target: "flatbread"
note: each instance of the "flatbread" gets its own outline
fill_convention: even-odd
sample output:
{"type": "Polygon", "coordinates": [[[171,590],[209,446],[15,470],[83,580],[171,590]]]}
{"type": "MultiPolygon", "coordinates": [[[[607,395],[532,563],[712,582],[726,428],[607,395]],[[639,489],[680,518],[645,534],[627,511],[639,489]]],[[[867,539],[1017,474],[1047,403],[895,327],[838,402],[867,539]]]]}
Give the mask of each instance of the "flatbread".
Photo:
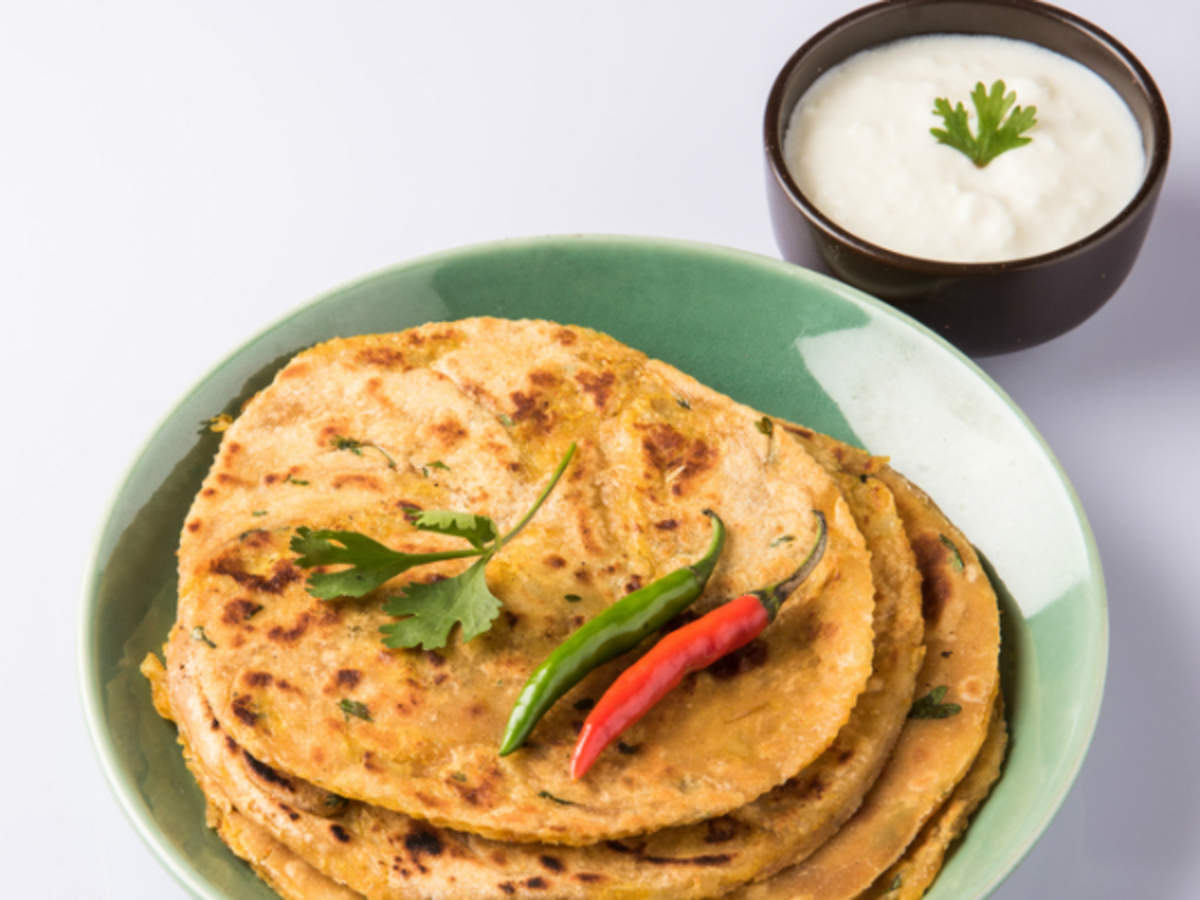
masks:
{"type": "Polygon", "coordinates": [[[223,811],[210,804],[208,811],[209,823],[235,854],[248,862],[258,876],[285,900],[363,900],[363,896],[326,877],[300,857],[272,838],[270,834],[233,808],[223,811]]]}
{"type": "MultiPolygon", "coordinates": [[[[331,816],[323,798],[290,774],[272,771],[248,756],[221,728],[183,669],[171,681],[182,734],[191,735],[192,766],[210,796],[236,797],[243,816],[322,871],[375,898],[442,897],[501,897],[530,882],[557,897],[584,897],[593,895],[703,897],[731,888],[819,845],[852,813],[883,764],[905,718],[923,653],[919,576],[889,490],[867,472],[879,464],[865,454],[846,472],[834,472],[871,550],[872,575],[876,585],[874,670],[870,682],[833,746],[799,776],[752,803],[718,819],[621,841],[582,847],[500,843],[428,825],[401,814],[355,802],[331,816]]],[[[727,678],[755,660],[759,649],[752,645],[722,664],[727,678]]],[[[170,657],[184,660],[193,642],[184,630],[176,629],[172,641],[183,645],[170,657]]]]}
{"type": "Polygon", "coordinates": [[[978,756],[947,802],[927,824],[899,862],[886,871],[863,896],[863,900],[919,900],[929,888],[942,868],[947,851],[964,832],[972,815],[985,798],[1000,775],[1007,745],[1007,734],[1002,697],[998,695],[987,736],[978,756]]]}
{"type": "MultiPolygon", "coordinates": [[[[947,851],[966,829],[970,817],[986,797],[1001,771],[1007,740],[1002,704],[998,698],[987,736],[978,756],[963,780],[955,789],[950,799],[925,827],[901,860],[888,870],[861,896],[861,900],[919,900],[932,884],[941,868],[947,851]]],[[[210,805],[209,819],[222,838],[238,856],[248,860],[258,875],[286,900],[360,900],[363,896],[329,879],[236,810],[223,813],[210,805]]]]}
{"type": "Polygon", "coordinates": [[[157,709],[178,721],[186,758],[209,803],[209,824],[285,898],[500,898],[529,892],[549,896],[794,897],[919,896],[936,875],[946,849],[994,779],[1004,747],[993,738],[980,751],[998,689],[996,601],[969,544],[922,493],[874,457],[820,434],[771,420],[600,334],[545,322],[478,319],[324,343],[292,360],[235,421],[188,516],[180,546],[180,610],[167,647],[167,669],[147,660],[157,709]],[[710,670],[692,676],[603,756],[586,780],[570,782],[567,761],[585,710],[629,660],[603,666],[557,704],[521,751],[502,760],[495,754],[511,704],[529,672],[573,629],[634,588],[696,558],[709,539],[705,508],[717,509],[730,529],[726,551],[694,613],[789,574],[813,543],[817,509],[830,524],[830,545],[820,565],[761,638],[710,670]],[[378,641],[382,600],[410,579],[454,575],[465,563],[447,563],[403,575],[369,598],[324,603],[308,595],[287,543],[299,525],[359,531],[408,551],[459,548],[462,542],[412,529],[410,510],[448,508],[489,514],[504,531],[524,513],[571,442],[579,449],[562,483],[526,531],[489,564],[486,578],[505,606],[492,631],[465,645],[456,636],[438,652],[387,650],[378,641]],[[946,719],[909,720],[913,699],[937,688],[962,709],[946,719]]]}
{"type": "MultiPolygon", "coordinates": [[[[960,712],[945,718],[909,718],[888,763],[856,814],[825,844],[812,855],[772,877],[733,892],[730,896],[745,900],[833,900],[856,897],[902,856],[927,820],[940,808],[975,759],[986,735],[998,686],[999,621],[997,599],[970,543],[925,494],[887,466],[878,475],[892,491],[922,572],[926,654],[916,691],[918,698],[943,685],[947,688],[941,702],[959,704],[960,712]]],[[[833,440],[792,425],[795,434],[807,441],[827,442],[834,453],[840,452],[833,440]]]]}
{"type": "MultiPolygon", "coordinates": [[[[828,474],[794,442],[761,431],[761,415],[601,334],[545,322],[477,319],[325,343],[294,358],[226,431],[218,457],[186,521],[180,548],[180,626],[206,636],[185,649],[196,683],[233,739],[264,763],[340,795],[492,838],[585,844],[721,816],[781,784],[821,755],[844,725],[871,672],[873,595],[868,554],[848,508],[828,474]],[[606,753],[583,781],[571,782],[567,763],[580,717],[573,703],[598,694],[626,662],[620,659],[590,676],[548,714],[526,748],[500,760],[495,754],[511,704],[531,670],[574,628],[630,591],[697,557],[708,540],[707,506],[719,511],[730,530],[726,550],[697,610],[786,576],[808,552],[817,532],[813,510],[824,512],[831,532],[825,557],[763,638],[763,662],[728,680],[701,672],[626,734],[637,754],[606,753]],[[526,530],[488,565],[487,580],[505,608],[490,633],[436,652],[388,651],[379,644],[380,598],[326,604],[307,595],[286,543],[297,526],[349,528],[407,550],[462,547],[462,541],[413,530],[405,518],[412,506],[485,512],[507,528],[527,509],[572,440],[580,448],[563,482],[526,530]],[[344,716],[338,705],[343,698],[367,706],[371,720],[344,716]],[[336,449],[336,435],[365,442],[358,454],[336,449]]],[[[409,578],[454,574],[464,563],[446,563],[401,575],[385,589],[394,591],[409,578]]]]}

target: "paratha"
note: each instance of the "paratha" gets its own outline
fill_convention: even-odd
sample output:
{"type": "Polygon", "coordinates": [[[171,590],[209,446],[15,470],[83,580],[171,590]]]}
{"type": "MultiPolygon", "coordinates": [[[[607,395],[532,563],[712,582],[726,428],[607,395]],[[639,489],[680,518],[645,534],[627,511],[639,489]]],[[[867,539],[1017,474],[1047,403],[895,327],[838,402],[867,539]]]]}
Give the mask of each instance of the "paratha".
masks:
{"type": "MultiPolygon", "coordinates": [[[[863,900],[919,900],[937,876],[947,850],[965,829],[971,816],[999,776],[1007,742],[1002,706],[999,701],[983,746],[978,757],[947,803],[925,827],[901,860],[891,867],[861,896],[863,900]]],[[[223,812],[210,806],[209,822],[236,854],[249,862],[259,876],[286,900],[355,900],[363,896],[327,877],[235,809],[223,812]]]]}
{"type": "Polygon", "coordinates": [[[208,813],[209,823],[236,855],[247,861],[257,875],[285,900],[362,900],[362,895],[327,878],[298,855],[274,840],[268,832],[252,822],[234,808],[224,811],[210,807],[208,813]]]}
{"type": "Polygon", "coordinates": [[[233,423],[186,521],[180,547],[180,612],[167,648],[168,669],[147,660],[158,711],[178,720],[186,758],[209,803],[209,823],[281,896],[329,900],[504,897],[528,892],[557,897],[784,897],[919,896],[935,876],[945,850],[991,783],[1003,754],[1003,732],[979,748],[998,686],[996,601],[969,544],[921,492],[870,454],[749,409],[601,334],[545,322],[479,319],[328,342],[295,357],[233,423]],[[685,682],[577,784],[564,777],[582,712],[629,660],[610,662],[565,696],[512,758],[495,756],[505,718],[526,674],[571,630],[631,590],[692,559],[707,544],[707,507],[726,519],[730,541],[695,613],[787,574],[812,544],[817,509],[830,524],[830,546],[821,564],[758,642],[685,682]],[[288,542],[299,526],[360,531],[404,551],[448,549],[462,544],[411,528],[413,509],[453,508],[487,513],[504,529],[522,515],[571,441],[580,448],[564,480],[527,530],[488,565],[486,580],[505,605],[491,632],[432,651],[386,649],[378,642],[382,599],[411,579],[453,575],[465,564],[446,563],[402,576],[363,600],[318,601],[308,594],[288,542]],[[916,705],[958,704],[955,716],[915,720],[907,714],[916,705]]]}
{"type": "MultiPolygon", "coordinates": [[[[180,548],[180,627],[205,637],[186,648],[195,682],[232,738],[262,762],[328,791],[447,826],[496,838],[584,844],[717,817],[789,780],[827,749],[847,719],[871,671],[873,591],[867,551],[845,502],[828,474],[794,442],[762,430],[760,414],[595,331],[543,322],[477,319],[327,342],[294,358],[226,431],[218,456],[186,521],[180,548]],[[608,753],[579,783],[569,780],[567,763],[579,716],[573,704],[597,694],[624,662],[619,660],[592,674],[550,712],[522,751],[498,760],[495,750],[511,705],[527,674],[575,627],[631,590],[694,558],[707,541],[707,507],[719,511],[729,530],[726,551],[696,609],[782,578],[803,558],[815,537],[814,509],[824,512],[831,534],[824,560],[761,641],[762,663],[727,681],[702,672],[625,735],[636,754],[608,753]],[[386,650],[379,644],[379,599],[326,603],[308,596],[287,544],[297,526],[354,529],[401,550],[444,549],[462,542],[412,529],[405,515],[414,507],[484,511],[504,527],[520,517],[572,440],[579,448],[565,479],[523,534],[488,565],[487,582],[505,609],[488,634],[432,652],[386,650]],[[367,718],[343,715],[342,699],[369,709],[367,718]],[[338,437],[355,439],[360,453],[339,449],[338,437]]],[[[459,571],[463,564],[445,563],[404,574],[387,587],[459,571]]]]}
{"type": "MultiPolygon", "coordinates": [[[[853,817],[815,853],[770,878],[731,893],[739,900],[839,900],[858,896],[901,857],[925,823],[943,803],[971,766],[986,736],[998,687],[999,625],[997,599],[970,543],[925,494],[888,466],[878,473],[892,491],[921,569],[926,653],[916,692],[918,697],[939,698],[928,705],[953,704],[958,709],[949,715],[909,719],[884,770],[853,817]]],[[[834,454],[851,452],[823,436],[791,425],[790,431],[802,440],[828,444],[834,454]]]]}
{"type": "Polygon", "coordinates": [[[978,756],[947,802],[925,826],[901,859],[880,877],[863,896],[862,900],[919,900],[936,878],[942,867],[947,851],[964,832],[973,813],[983,801],[1000,775],[1007,745],[1007,734],[1002,697],[998,696],[986,738],[978,756]]]}
{"type": "MultiPolygon", "coordinates": [[[[272,834],[243,815],[227,800],[226,796],[207,776],[203,763],[199,760],[188,737],[186,714],[189,708],[186,704],[179,716],[172,707],[165,668],[157,656],[150,654],[141,662],[140,671],[150,684],[153,704],[158,715],[180,726],[179,739],[187,765],[196,777],[206,798],[206,823],[236,855],[246,861],[260,878],[285,900],[361,900],[362,896],[330,879],[274,838],[272,834]]],[[[210,722],[208,731],[214,731],[210,722]]]]}
{"type": "MultiPolygon", "coordinates": [[[[706,897],[733,887],[819,845],[852,813],[883,764],[907,712],[923,651],[919,580],[915,563],[889,491],[871,473],[880,463],[864,454],[835,475],[870,549],[873,580],[876,585],[874,669],[868,686],[832,747],[799,776],[752,803],[718,819],[615,842],[576,847],[527,844],[508,845],[428,825],[401,814],[352,801],[333,815],[321,794],[288,773],[274,771],[246,753],[223,730],[191,683],[186,667],[171,680],[175,712],[190,748],[191,765],[215,805],[278,840],[282,850],[299,854],[321,872],[375,898],[440,897],[501,897],[531,881],[555,897],[618,896],[706,897]]],[[[758,657],[754,646],[723,663],[724,677],[734,677],[758,657]]],[[[193,644],[185,630],[177,628],[171,640],[183,646],[170,656],[181,666],[193,644]]]]}

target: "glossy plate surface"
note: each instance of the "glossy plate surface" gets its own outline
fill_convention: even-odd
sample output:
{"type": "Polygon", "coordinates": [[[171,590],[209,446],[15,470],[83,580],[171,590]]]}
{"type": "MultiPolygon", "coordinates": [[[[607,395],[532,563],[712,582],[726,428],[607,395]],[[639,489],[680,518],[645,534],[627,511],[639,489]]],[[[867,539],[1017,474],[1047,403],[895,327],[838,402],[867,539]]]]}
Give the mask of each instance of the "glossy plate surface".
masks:
{"type": "Polygon", "coordinates": [[[934,900],[982,898],[1012,869],[1048,824],[1080,767],[1096,723],[1105,676],[1108,636],[1104,585],[1094,541],[1075,494],[1043,440],[1005,394],[962,354],[891,308],[832,279],[778,261],[711,246],[637,238],[565,237],[504,242],[452,251],[369,276],[310,303],[245,344],[187,394],[150,438],[119,489],[98,538],[80,617],[80,662],[86,713],[103,766],[126,813],[163,862],[200,898],[274,898],[204,825],[203,800],[180,757],[173,727],[156,716],[138,666],[145,653],[159,650],[174,616],[176,535],[220,440],[205,424],[219,412],[235,412],[296,351],[333,336],[399,330],[425,322],[483,315],[544,318],[594,327],[676,366],[735,399],[891,456],[893,465],[923,487],[974,542],[1004,581],[1002,662],[1012,743],[1004,774],[928,896],[934,900]]]}

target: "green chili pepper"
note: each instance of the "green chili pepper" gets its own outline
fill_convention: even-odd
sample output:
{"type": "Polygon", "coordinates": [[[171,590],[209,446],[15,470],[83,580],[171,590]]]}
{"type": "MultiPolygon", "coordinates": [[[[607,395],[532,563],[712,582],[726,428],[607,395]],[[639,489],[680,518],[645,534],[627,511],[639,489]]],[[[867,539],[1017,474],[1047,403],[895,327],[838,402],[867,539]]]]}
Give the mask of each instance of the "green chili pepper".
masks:
{"type": "Polygon", "coordinates": [[[713,537],[703,557],[691,565],[675,570],[646,586],[629,594],[575,631],[535,670],[520,693],[511,713],[499,752],[502,757],[522,746],[535,725],[554,702],[595,668],[633,648],[646,637],[659,629],[692,603],[701,593],[716,564],[724,544],[725,528],[720,518],[712,510],[704,510],[713,522],[713,537]]]}

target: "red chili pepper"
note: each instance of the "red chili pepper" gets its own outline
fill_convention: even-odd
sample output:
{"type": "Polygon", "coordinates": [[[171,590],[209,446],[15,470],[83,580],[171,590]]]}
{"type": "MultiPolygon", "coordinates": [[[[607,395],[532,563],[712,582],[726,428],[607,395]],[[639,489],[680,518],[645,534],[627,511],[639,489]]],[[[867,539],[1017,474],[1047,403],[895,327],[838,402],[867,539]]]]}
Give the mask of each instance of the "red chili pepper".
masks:
{"type": "Polygon", "coordinates": [[[578,780],[586,773],[601,752],[626,729],[638,721],[690,673],[704,668],[754,639],[773,621],[781,604],[813,570],[823,554],[827,538],[824,515],[817,510],[818,536],[812,549],[800,567],[788,578],[769,588],[742,595],[716,608],[705,615],[669,633],[619,676],[608,688],[586,718],[571,759],[571,777],[578,780]]]}

